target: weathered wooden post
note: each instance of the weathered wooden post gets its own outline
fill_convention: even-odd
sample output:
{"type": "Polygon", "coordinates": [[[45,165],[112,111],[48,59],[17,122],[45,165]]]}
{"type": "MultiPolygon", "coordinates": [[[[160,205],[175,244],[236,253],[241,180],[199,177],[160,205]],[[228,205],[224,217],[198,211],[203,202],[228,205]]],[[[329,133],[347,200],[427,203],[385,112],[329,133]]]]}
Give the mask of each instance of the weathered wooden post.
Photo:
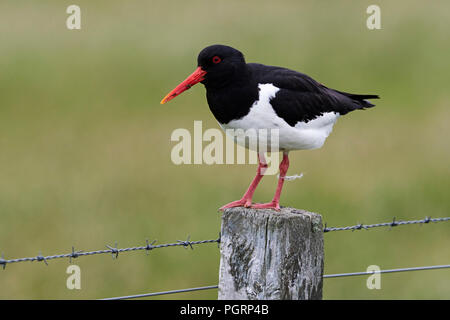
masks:
{"type": "Polygon", "coordinates": [[[242,300],[253,299],[269,300],[290,299],[322,299],[322,294],[324,255],[323,250],[323,231],[321,215],[301,210],[290,208],[282,208],[280,212],[271,210],[251,209],[239,207],[225,210],[222,217],[221,240],[221,254],[218,299],[238,299],[242,300]]]}

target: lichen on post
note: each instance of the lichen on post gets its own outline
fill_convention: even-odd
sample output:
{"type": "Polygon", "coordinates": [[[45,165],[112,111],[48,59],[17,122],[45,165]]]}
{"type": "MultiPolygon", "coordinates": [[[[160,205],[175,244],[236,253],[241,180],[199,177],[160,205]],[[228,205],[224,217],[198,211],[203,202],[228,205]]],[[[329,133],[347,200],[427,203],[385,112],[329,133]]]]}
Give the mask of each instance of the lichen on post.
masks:
{"type": "Polygon", "coordinates": [[[225,210],[222,217],[221,240],[221,256],[219,278],[219,299],[266,300],[293,299],[322,299],[323,267],[324,263],[322,216],[318,214],[291,208],[283,208],[279,211],[238,207],[225,210]]]}

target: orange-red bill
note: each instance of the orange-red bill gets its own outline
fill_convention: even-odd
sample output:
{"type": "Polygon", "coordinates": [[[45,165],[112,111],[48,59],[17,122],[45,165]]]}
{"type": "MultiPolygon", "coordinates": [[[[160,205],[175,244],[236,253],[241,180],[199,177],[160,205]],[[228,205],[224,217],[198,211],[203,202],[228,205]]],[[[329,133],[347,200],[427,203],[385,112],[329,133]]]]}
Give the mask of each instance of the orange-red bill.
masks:
{"type": "Polygon", "coordinates": [[[170,92],[162,99],[160,103],[163,104],[169,101],[177,96],[183,92],[189,89],[194,85],[203,80],[204,80],[204,76],[207,72],[201,69],[201,67],[198,67],[195,71],[182,82],[174,89],[170,92]]]}

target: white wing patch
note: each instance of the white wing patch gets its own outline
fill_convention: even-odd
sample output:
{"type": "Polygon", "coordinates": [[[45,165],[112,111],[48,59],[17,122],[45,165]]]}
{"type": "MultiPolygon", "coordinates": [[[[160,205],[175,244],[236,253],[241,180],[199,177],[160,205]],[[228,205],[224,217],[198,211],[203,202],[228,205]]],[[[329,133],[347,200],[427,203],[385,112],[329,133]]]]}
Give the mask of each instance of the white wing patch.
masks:
{"type": "Polygon", "coordinates": [[[332,131],[334,125],[340,115],[339,113],[333,112],[328,112],[324,113],[316,118],[307,122],[298,122],[294,127],[303,130],[317,130],[322,131],[326,139],[332,131]]]}
{"type": "Polygon", "coordinates": [[[275,97],[275,95],[280,89],[271,84],[259,84],[258,86],[260,90],[259,93],[259,99],[253,103],[248,114],[242,118],[237,120],[233,120],[226,124],[220,124],[224,128],[231,128],[235,129],[240,128],[245,130],[248,129],[276,128],[281,125],[280,118],[277,116],[270,103],[271,98],[275,97]]]}
{"type": "Polygon", "coordinates": [[[316,118],[307,122],[299,122],[293,127],[289,125],[286,121],[278,116],[270,103],[270,99],[273,98],[280,89],[272,84],[259,84],[259,98],[252,106],[248,114],[242,118],[237,120],[233,120],[226,124],[219,124],[224,130],[229,129],[241,129],[245,130],[252,129],[279,129],[279,145],[281,150],[288,150],[311,149],[320,148],[331,132],[334,124],[339,116],[339,114],[334,112],[327,112],[316,118]]]}

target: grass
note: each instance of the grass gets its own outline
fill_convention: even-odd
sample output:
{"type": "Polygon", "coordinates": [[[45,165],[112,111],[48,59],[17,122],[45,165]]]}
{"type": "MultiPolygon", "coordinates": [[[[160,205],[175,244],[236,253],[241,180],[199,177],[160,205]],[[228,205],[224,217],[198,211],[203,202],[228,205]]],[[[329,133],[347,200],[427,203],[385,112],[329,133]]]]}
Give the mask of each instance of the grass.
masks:
{"type": "MultiPolygon", "coordinates": [[[[121,247],[143,244],[146,238],[157,239],[161,243],[182,239],[189,234],[193,240],[215,238],[220,228],[219,206],[241,196],[254,174],[253,165],[177,166],[170,162],[171,134],[175,128],[192,128],[194,120],[203,120],[203,128],[218,128],[208,109],[201,86],[195,87],[163,107],[158,103],[165,94],[194,70],[197,54],[206,44],[223,43],[237,47],[245,53],[248,61],[289,67],[307,73],[328,86],[352,92],[378,94],[382,97],[375,108],[342,116],[322,150],[292,152],[290,174],[305,172],[305,178],[286,184],[281,204],[321,213],[330,227],[388,221],[394,216],[400,219],[449,216],[450,160],[449,130],[448,53],[449,3],[441,1],[430,5],[414,0],[407,6],[379,0],[382,12],[382,30],[370,31],[365,27],[367,1],[317,2],[288,1],[281,5],[258,1],[231,1],[216,3],[197,1],[170,3],[159,1],[144,4],[138,1],[79,2],[82,12],[82,31],[70,31],[65,28],[66,8],[71,2],[40,1],[39,5],[7,0],[0,3],[0,26],[3,32],[0,61],[0,250],[8,258],[67,252],[73,247],[86,250],[100,249],[117,241],[121,247]]],[[[198,247],[194,251],[172,248],[152,252],[147,256],[141,252],[124,255],[113,261],[106,255],[75,260],[82,270],[82,289],[70,291],[66,287],[68,261],[51,261],[48,266],[36,263],[11,264],[0,275],[1,299],[97,298],[217,284],[219,255],[216,245],[198,247]]],[[[445,264],[450,241],[448,224],[442,224],[363,232],[330,233],[325,235],[326,262],[325,273],[362,271],[372,264],[387,268],[445,264]]],[[[368,290],[365,285],[366,278],[325,280],[324,299],[448,299],[450,295],[448,270],[383,275],[381,290],[368,290]]],[[[275,189],[275,177],[266,177],[255,195],[258,202],[270,199],[275,189]]],[[[213,290],[163,297],[168,298],[215,299],[217,293],[213,290]]]]}

